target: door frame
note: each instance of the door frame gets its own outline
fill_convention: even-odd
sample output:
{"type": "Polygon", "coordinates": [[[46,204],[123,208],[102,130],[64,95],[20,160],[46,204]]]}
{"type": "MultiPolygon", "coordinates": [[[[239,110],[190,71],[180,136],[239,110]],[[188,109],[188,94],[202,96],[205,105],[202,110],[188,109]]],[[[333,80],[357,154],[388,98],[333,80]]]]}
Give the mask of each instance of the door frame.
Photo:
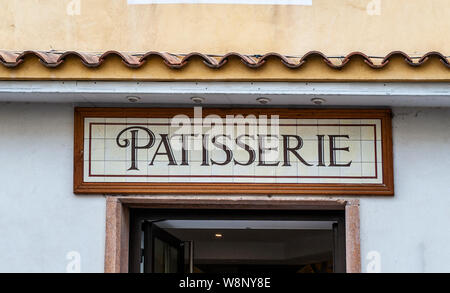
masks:
{"type": "Polygon", "coordinates": [[[207,210],[212,209],[249,210],[273,210],[326,211],[345,211],[345,231],[346,273],[361,273],[359,200],[325,199],[279,199],[271,197],[257,198],[234,197],[226,198],[202,198],[174,196],[106,196],[106,227],[105,250],[105,273],[128,273],[129,262],[130,210],[136,208],[142,209],[146,208],[157,209],[176,209],[191,210],[200,209],[207,210]]]}

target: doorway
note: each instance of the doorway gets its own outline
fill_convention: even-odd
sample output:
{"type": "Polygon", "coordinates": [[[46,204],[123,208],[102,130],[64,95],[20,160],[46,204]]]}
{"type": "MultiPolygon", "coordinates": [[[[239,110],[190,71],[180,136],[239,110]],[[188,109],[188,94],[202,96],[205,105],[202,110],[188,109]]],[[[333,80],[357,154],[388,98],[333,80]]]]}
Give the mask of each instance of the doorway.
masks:
{"type": "Polygon", "coordinates": [[[286,210],[264,210],[200,209],[196,210],[186,209],[130,209],[130,210],[129,271],[137,273],[220,273],[245,272],[262,273],[266,272],[289,273],[329,273],[346,271],[345,230],[345,211],[286,210]]]}

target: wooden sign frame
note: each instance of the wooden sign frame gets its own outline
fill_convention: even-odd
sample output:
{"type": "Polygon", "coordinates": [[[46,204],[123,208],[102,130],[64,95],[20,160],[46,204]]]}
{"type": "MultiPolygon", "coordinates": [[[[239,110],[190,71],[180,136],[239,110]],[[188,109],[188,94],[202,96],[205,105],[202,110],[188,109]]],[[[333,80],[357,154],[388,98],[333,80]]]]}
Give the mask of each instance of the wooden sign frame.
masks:
{"type": "Polygon", "coordinates": [[[383,164],[382,171],[383,184],[367,184],[317,183],[313,184],[289,183],[153,183],[139,182],[135,183],[127,182],[121,183],[103,182],[84,182],[83,178],[84,166],[84,119],[89,117],[130,118],[169,118],[181,113],[192,117],[194,112],[193,108],[75,108],[74,131],[74,193],[79,194],[207,194],[222,194],[287,195],[377,195],[390,196],[394,195],[393,161],[392,138],[391,109],[287,109],[283,108],[247,109],[243,108],[231,109],[215,109],[203,108],[203,115],[216,114],[222,117],[229,115],[279,115],[279,119],[381,119],[382,151],[383,164]]]}

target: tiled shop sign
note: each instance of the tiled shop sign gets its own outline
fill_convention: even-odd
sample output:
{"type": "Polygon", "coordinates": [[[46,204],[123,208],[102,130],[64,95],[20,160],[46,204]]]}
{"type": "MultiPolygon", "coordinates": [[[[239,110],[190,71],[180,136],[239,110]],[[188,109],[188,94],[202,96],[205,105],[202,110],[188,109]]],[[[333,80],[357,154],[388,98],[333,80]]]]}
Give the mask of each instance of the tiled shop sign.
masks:
{"type": "Polygon", "coordinates": [[[260,110],[236,109],[232,110],[172,109],[91,109],[81,108],[77,110],[75,168],[75,193],[153,193],[157,192],[174,193],[259,193],[352,194],[392,194],[392,173],[390,121],[389,111],[385,110],[260,110]]]}

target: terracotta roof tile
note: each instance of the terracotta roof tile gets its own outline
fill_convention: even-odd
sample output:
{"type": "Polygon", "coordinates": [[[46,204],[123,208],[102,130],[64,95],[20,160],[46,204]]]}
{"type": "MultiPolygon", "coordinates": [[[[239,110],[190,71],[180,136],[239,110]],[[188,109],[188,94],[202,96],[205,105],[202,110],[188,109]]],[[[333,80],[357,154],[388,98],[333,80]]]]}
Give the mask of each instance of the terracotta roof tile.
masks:
{"type": "Polygon", "coordinates": [[[139,68],[145,63],[147,59],[153,56],[157,56],[163,60],[167,66],[173,69],[178,69],[183,67],[193,58],[200,58],[206,66],[215,69],[221,68],[231,58],[238,58],[244,64],[250,68],[258,68],[264,65],[269,58],[276,58],[289,68],[296,69],[302,67],[311,57],[319,57],[330,67],[334,69],[340,69],[346,66],[351,59],[357,57],[362,58],[367,65],[374,69],[379,69],[384,67],[389,63],[392,58],[399,56],[403,58],[405,62],[411,66],[420,66],[427,62],[432,57],[439,59],[444,66],[450,69],[450,58],[438,52],[430,52],[422,56],[413,57],[401,51],[394,51],[383,57],[368,56],[360,52],[353,52],[345,56],[334,57],[325,55],[318,51],[311,51],[302,56],[294,56],[282,55],[278,53],[270,53],[263,55],[244,55],[239,53],[231,52],[224,55],[211,55],[195,52],[187,54],[172,54],[164,52],[151,51],[143,54],[133,54],[116,51],[108,51],[101,54],[72,51],[59,52],[57,51],[28,51],[19,52],[7,51],[0,51],[0,61],[4,66],[12,68],[19,66],[24,61],[26,57],[31,55],[37,57],[44,66],[51,68],[57,67],[63,63],[68,56],[75,56],[79,58],[86,67],[97,67],[101,65],[108,56],[115,55],[122,59],[123,63],[130,68],[139,68]]]}
{"type": "Polygon", "coordinates": [[[65,60],[66,57],[72,55],[78,57],[86,67],[96,67],[100,65],[100,56],[95,54],[86,53],[73,51],[68,51],[66,52],[65,52],[59,56],[59,60],[65,60]]]}

